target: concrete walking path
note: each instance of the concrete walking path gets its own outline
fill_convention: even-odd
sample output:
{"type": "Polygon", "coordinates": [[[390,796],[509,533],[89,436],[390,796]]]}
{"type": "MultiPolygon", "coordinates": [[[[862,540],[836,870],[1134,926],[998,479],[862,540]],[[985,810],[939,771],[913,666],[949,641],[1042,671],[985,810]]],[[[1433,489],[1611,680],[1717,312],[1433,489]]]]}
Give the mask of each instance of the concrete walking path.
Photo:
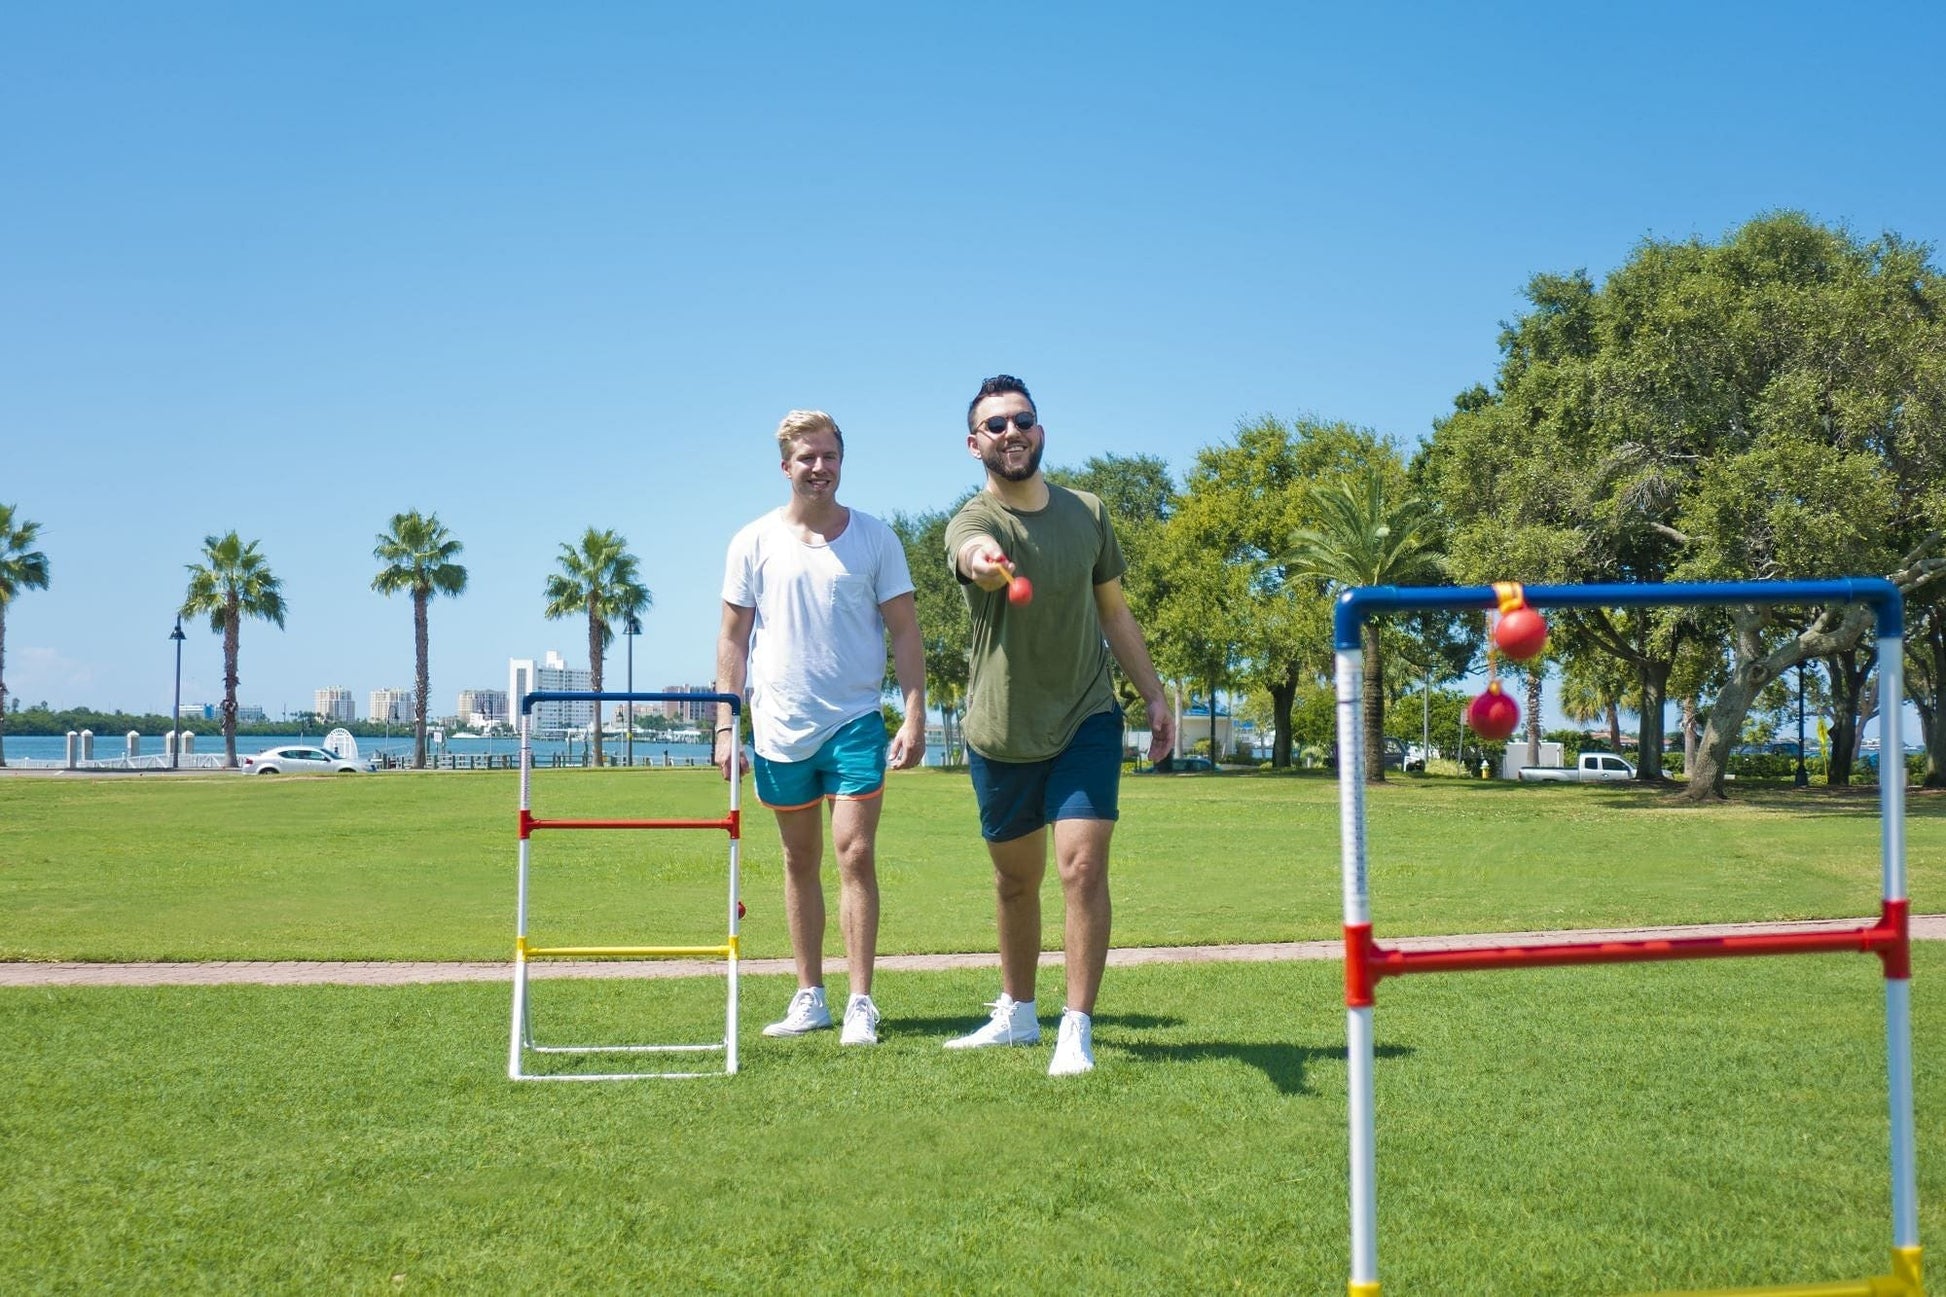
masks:
{"type": "MultiPolygon", "coordinates": [[[[232,961],[201,963],[0,962],[0,987],[320,985],[387,986],[511,979],[511,961],[487,962],[321,961],[232,961]]],[[[1856,927],[1866,919],[1779,922],[1391,938],[1380,935],[1382,945],[1410,950],[1452,950],[1576,941],[1645,940],[1824,931],[1856,927]]],[[[1108,952],[1112,968],[1161,963],[1334,960],[1342,957],[1342,942],[1336,940],[1208,946],[1118,948],[1108,952]]],[[[722,961],[672,960],[567,961],[543,959],[530,965],[531,977],[635,979],[722,975],[722,961]]],[[[880,955],[875,966],[882,972],[998,968],[997,953],[982,952],[920,955],[880,955]]],[[[1909,929],[1914,940],[1946,941],[1946,914],[1912,915],[1909,929]]],[[[740,973],[753,976],[789,974],[794,970],[790,959],[768,958],[741,960],[740,973]]],[[[1042,966],[1062,964],[1060,952],[1044,952],[1042,966]]]]}

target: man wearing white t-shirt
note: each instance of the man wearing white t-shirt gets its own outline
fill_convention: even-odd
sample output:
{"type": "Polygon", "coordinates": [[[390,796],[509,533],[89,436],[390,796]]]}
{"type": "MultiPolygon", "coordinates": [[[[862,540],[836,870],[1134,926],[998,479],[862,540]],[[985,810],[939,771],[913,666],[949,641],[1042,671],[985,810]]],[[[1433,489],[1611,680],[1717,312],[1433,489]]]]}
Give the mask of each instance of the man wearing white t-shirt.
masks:
{"type": "MultiPolygon", "coordinates": [[[[883,521],[837,503],[844,444],[839,427],[822,411],[791,411],[776,433],[790,501],[737,532],[727,555],[716,685],[720,692],[749,696],[758,798],[775,812],[784,851],[786,911],[799,986],[783,1019],[764,1028],[766,1036],[795,1036],[833,1026],[822,983],[826,913],[821,877],[824,802],[831,802],[832,836],[840,874],[840,926],[847,952],[850,994],[843,1017],[842,1044],[876,1044],[879,1012],[871,998],[879,908],[874,846],[886,770],[917,767],[924,755],[924,663],[910,574],[900,539],[883,521]],[[888,745],[881,702],[888,632],[905,720],[888,745]]],[[[728,706],[719,709],[716,753],[726,780],[747,768],[728,706]]]]}

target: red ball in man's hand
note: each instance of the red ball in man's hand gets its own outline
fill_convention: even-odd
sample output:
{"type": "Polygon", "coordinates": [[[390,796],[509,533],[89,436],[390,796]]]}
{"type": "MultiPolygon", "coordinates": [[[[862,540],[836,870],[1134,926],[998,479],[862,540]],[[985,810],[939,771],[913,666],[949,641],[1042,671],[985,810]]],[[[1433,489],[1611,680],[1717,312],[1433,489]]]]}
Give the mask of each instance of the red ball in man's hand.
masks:
{"type": "Polygon", "coordinates": [[[1007,596],[1010,603],[1017,605],[1025,605],[1033,599],[1033,589],[1030,580],[1023,576],[1015,576],[1010,583],[1007,596]]]}
{"type": "Polygon", "coordinates": [[[1511,658],[1520,661],[1532,659],[1544,649],[1548,631],[1545,620],[1536,610],[1523,604],[1500,617],[1494,631],[1495,642],[1501,651],[1511,658]]]}
{"type": "Polygon", "coordinates": [[[1505,740],[1513,734],[1519,723],[1519,708],[1513,699],[1502,691],[1498,682],[1489,683],[1486,691],[1471,701],[1466,712],[1467,725],[1483,738],[1492,741],[1505,740]]]}

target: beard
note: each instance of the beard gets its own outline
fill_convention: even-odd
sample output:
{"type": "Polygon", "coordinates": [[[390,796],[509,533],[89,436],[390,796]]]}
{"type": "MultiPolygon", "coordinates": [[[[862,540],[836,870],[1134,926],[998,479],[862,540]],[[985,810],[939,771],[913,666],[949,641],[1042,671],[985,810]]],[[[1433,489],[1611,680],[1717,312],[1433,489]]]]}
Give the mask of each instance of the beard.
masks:
{"type": "Polygon", "coordinates": [[[1028,447],[1028,457],[1024,465],[1017,469],[1009,468],[1001,445],[996,442],[988,445],[982,453],[982,462],[990,473],[1007,481],[1018,482],[1029,480],[1039,471],[1044,446],[1029,442],[1028,447]]]}

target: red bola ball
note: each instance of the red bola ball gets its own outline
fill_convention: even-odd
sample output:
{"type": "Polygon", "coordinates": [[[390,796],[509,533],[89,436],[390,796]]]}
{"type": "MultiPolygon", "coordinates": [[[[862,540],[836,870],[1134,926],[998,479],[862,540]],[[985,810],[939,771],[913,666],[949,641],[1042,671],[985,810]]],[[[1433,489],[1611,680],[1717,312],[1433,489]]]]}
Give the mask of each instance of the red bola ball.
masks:
{"type": "Polygon", "coordinates": [[[1523,604],[1500,617],[1494,631],[1495,642],[1500,650],[1514,660],[1525,661],[1537,656],[1545,646],[1548,630],[1545,621],[1537,611],[1523,604]]]}
{"type": "Polygon", "coordinates": [[[1033,589],[1030,581],[1025,576],[1015,576],[1010,583],[1007,596],[1011,604],[1022,605],[1029,603],[1033,596],[1033,589]]]}
{"type": "Polygon", "coordinates": [[[1471,701],[1466,712],[1467,725],[1483,738],[1492,741],[1505,740],[1513,734],[1519,723],[1519,708],[1513,699],[1501,690],[1499,683],[1495,681],[1489,684],[1486,691],[1471,701]]]}

